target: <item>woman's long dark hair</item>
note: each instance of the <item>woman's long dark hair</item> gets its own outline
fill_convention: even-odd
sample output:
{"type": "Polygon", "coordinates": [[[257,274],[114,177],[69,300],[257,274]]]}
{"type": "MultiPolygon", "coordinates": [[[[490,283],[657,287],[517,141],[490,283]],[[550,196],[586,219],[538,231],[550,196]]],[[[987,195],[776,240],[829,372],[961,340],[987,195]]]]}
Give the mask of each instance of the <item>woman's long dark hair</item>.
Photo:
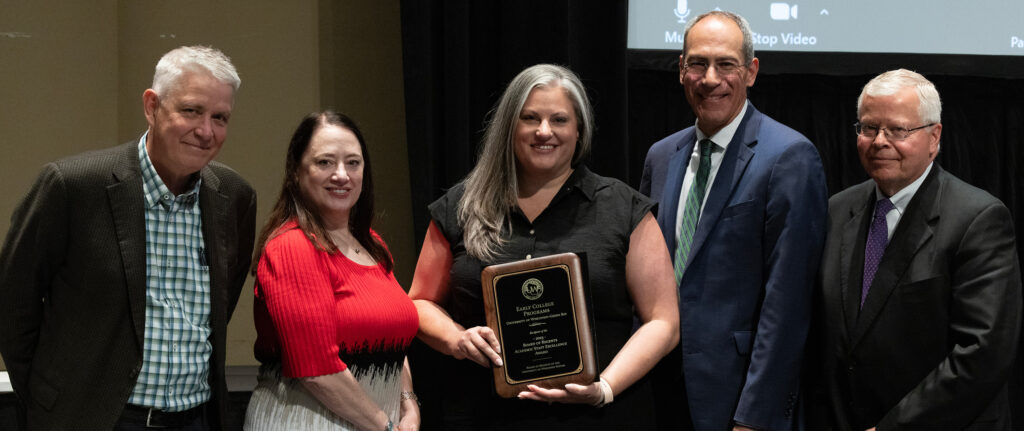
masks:
{"type": "Polygon", "coordinates": [[[295,219],[305,235],[318,249],[331,253],[338,252],[338,248],[329,237],[322,218],[315,208],[302,194],[298,179],[298,172],[302,164],[302,157],[309,145],[312,137],[317,130],[326,125],[338,126],[352,132],[358,140],[363,160],[363,176],[361,194],[349,215],[349,229],[352,235],[387,272],[393,271],[393,259],[383,243],[372,236],[370,230],[375,215],[371,160],[361,131],[352,119],[343,114],[327,110],[322,112],[309,114],[302,120],[292,136],[286,155],[285,175],[280,196],[275,205],[267,222],[261,230],[253,260],[252,273],[256,273],[257,266],[266,244],[288,220],[295,219]]]}

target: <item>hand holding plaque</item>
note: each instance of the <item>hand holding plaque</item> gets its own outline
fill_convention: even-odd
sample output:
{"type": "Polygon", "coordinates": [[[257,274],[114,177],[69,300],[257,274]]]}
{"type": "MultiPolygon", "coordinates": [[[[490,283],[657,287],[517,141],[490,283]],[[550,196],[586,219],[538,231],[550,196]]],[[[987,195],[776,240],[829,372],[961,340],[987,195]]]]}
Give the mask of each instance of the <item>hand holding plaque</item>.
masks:
{"type": "Polygon", "coordinates": [[[596,363],[591,326],[584,287],[584,276],[580,259],[574,252],[490,266],[482,271],[483,294],[487,323],[499,340],[504,367],[493,367],[496,391],[501,397],[513,398],[530,384],[546,387],[560,387],[569,383],[588,385],[596,380],[596,363]]]}

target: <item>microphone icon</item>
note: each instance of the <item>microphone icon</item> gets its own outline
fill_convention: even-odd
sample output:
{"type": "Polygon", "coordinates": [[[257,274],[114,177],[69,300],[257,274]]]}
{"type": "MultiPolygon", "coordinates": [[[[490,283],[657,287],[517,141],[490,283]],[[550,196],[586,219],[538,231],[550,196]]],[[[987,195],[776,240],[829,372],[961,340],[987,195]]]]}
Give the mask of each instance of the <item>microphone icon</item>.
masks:
{"type": "Polygon", "coordinates": [[[684,23],[686,19],[689,15],[690,11],[687,6],[687,0],[677,0],[677,8],[673,11],[675,15],[679,20],[678,23],[684,23]]]}

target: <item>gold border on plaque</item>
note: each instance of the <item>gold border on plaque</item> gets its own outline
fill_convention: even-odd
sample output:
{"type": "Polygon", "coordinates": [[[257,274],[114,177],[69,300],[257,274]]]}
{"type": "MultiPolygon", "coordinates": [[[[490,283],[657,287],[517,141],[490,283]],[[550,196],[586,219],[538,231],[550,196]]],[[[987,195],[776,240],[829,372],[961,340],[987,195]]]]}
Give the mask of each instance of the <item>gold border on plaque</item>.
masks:
{"type": "Polygon", "coordinates": [[[586,287],[585,266],[581,258],[573,253],[563,253],[537,258],[487,266],[481,273],[481,287],[487,324],[499,339],[501,350],[500,355],[505,363],[504,367],[492,367],[495,390],[500,397],[512,398],[532,384],[544,387],[560,387],[569,383],[590,384],[597,380],[597,372],[595,343],[586,287]],[[577,353],[567,352],[567,359],[571,361],[574,356],[579,360],[574,370],[522,380],[514,380],[507,372],[509,353],[506,345],[505,332],[501,325],[500,314],[496,303],[497,299],[496,282],[503,278],[541,270],[561,268],[567,274],[568,282],[569,306],[574,327],[564,335],[576,334],[575,347],[569,342],[564,348],[568,349],[575,348],[577,353]]]}
{"type": "MultiPolygon", "coordinates": [[[[492,278],[490,289],[494,299],[494,308],[498,321],[499,339],[501,343],[502,358],[506,359],[504,354],[507,350],[504,342],[503,325],[500,324],[501,320],[501,310],[496,289],[499,280],[511,276],[557,268],[564,270],[566,280],[569,287],[573,283],[568,265],[563,263],[515,272],[502,274],[492,278]]],[[[515,380],[510,377],[507,371],[507,367],[501,367],[505,377],[505,381],[511,385],[519,384],[571,375],[579,374],[584,368],[584,364],[582,354],[583,347],[580,342],[581,336],[577,322],[576,309],[576,299],[570,292],[569,296],[572,314],[573,330],[576,336],[575,351],[578,365],[576,369],[569,372],[524,380],[515,380]]]]}

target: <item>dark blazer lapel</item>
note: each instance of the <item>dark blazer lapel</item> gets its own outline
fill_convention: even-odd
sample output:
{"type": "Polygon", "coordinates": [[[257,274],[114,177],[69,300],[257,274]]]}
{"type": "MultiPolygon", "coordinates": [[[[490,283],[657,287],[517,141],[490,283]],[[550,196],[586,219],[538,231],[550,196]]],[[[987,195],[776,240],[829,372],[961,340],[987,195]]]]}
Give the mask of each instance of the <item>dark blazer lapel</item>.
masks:
{"type": "Polygon", "coordinates": [[[867,182],[865,192],[856,197],[864,205],[856,206],[851,206],[848,219],[842,229],[839,273],[840,291],[845,324],[844,335],[848,335],[854,330],[860,311],[860,303],[862,276],[856,276],[863,273],[863,251],[870,219],[869,214],[872,214],[875,191],[874,182],[867,182]]]}
{"type": "Polygon", "coordinates": [[[937,209],[941,207],[939,200],[939,182],[935,179],[941,169],[934,164],[932,170],[908,205],[881,260],[853,334],[851,345],[855,347],[883,307],[892,292],[902,279],[918,251],[931,239],[934,233],[932,227],[939,216],[937,209]]]}
{"type": "Polygon", "coordinates": [[[748,102],[747,111],[736,132],[726,149],[710,191],[707,195],[703,211],[699,219],[690,253],[687,260],[687,268],[699,252],[703,244],[708,237],[730,197],[734,189],[741,179],[746,167],[755,152],[750,148],[757,143],[757,133],[760,127],[761,114],[748,102]]]}
{"type": "Polygon", "coordinates": [[[695,128],[691,128],[688,133],[684,133],[677,145],[677,149],[669,161],[669,168],[666,178],[666,184],[662,191],[658,220],[670,252],[674,254],[676,241],[675,230],[680,193],[687,166],[694,146],[696,133],[695,128]]]}
{"type": "Polygon", "coordinates": [[[140,349],[143,344],[145,328],[146,280],[146,255],[145,244],[146,238],[143,189],[137,145],[130,143],[123,146],[125,151],[112,173],[113,181],[107,188],[108,203],[111,210],[117,238],[117,242],[121,255],[130,305],[131,315],[140,349]]]}
{"type": "Polygon", "coordinates": [[[202,185],[199,197],[206,255],[210,276],[211,302],[211,327],[216,332],[226,326],[226,317],[219,311],[225,309],[226,305],[227,286],[232,276],[229,272],[227,258],[226,241],[223,230],[217,227],[230,226],[225,219],[227,213],[228,197],[219,192],[220,180],[209,167],[204,167],[201,173],[202,185]]]}

